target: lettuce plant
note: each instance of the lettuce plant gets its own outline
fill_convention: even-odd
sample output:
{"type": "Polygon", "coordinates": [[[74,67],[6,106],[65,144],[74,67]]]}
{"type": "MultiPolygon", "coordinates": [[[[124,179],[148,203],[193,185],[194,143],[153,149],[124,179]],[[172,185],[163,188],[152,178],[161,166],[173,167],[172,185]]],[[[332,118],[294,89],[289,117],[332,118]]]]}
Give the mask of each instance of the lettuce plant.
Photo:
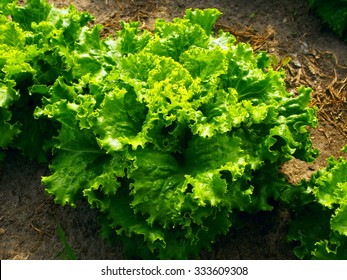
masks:
{"type": "Polygon", "coordinates": [[[77,48],[78,39],[83,38],[83,28],[92,18],[88,13],[78,13],[72,5],[68,10],[54,8],[43,0],[28,0],[25,6],[16,5],[16,1],[12,0],[1,1],[0,8],[0,136],[0,149],[15,148],[20,150],[29,158],[47,162],[47,151],[50,151],[52,135],[56,134],[57,125],[43,118],[35,120],[33,113],[36,107],[42,105],[42,98],[50,94],[49,89],[58,78],[70,75],[70,69],[67,62],[68,54],[77,48]]]}
{"type": "Polygon", "coordinates": [[[233,215],[241,211],[253,212],[273,209],[270,200],[277,197],[285,183],[278,172],[279,165],[293,157],[310,161],[315,155],[306,126],[316,126],[315,110],[308,107],[311,90],[301,87],[296,94],[285,91],[284,72],[271,69],[271,61],[265,53],[254,53],[249,45],[235,42],[234,37],[221,31],[215,36],[211,28],[220,14],[215,8],[205,10],[187,10],[185,17],[168,22],[157,20],[154,34],[138,30],[139,23],[122,23],[123,29],[117,33],[116,38],[98,42],[87,54],[71,53],[71,60],[80,62],[71,66],[72,78],[60,77],[50,89],[51,96],[44,100],[42,108],[36,111],[36,116],[46,116],[60,123],[61,127],[54,143],[54,159],[51,165],[52,175],[42,178],[48,193],[54,195],[56,203],[73,205],[84,196],[93,208],[99,209],[103,237],[120,237],[128,254],[137,253],[136,257],[185,258],[196,256],[201,248],[210,246],[217,235],[227,233],[232,223],[233,215]]]}
{"type": "MultiPolygon", "coordinates": [[[[301,205],[297,205],[294,209],[295,211],[288,235],[289,240],[298,243],[293,252],[301,259],[347,259],[347,159],[341,156],[339,159],[329,158],[327,167],[316,172],[309,181],[304,180],[296,187],[301,193],[301,205]]],[[[344,151],[347,152],[347,146],[345,146],[344,151]]]]}
{"type": "MultiPolygon", "coordinates": [[[[93,18],[85,13],[78,13],[72,6],[67,9],[56,9],[42,0],[28,0],[26,6],[18,6],[7,0],[7,5],[2,6],[2,21],[5,27],[19,31],[8,33],[22,39],[17,45],[5,44],[8,49],[25,49],[24,53],[16,55],[19,62],[9,67],[9,60],[0,59],[2,64],[1,129],[6,129],[7,140],[0,147],[15,143],[14,139],[25,122],[25,118],[14,117],[28,98],[33,107],[28,115],[34,121],[47,123],[52,131],[47,139],[50,148],[53,152],[53,160],[50,165],[51,175],[42,179],[48,193],[55,197],[57,204],[76,206],[77,201],[83,198],[94,208],[99,210],[102,236],[109,239],[120,238],[128,257],[181,259],[196,257],[201,248],[208,248],[218,235],[227,233],[240,212],[252,212],[272,210],[272,200],[279,200],[288,186],[279,170],[281,165],[293,157],[307,161],[313,160],[317,153],[312,147],[307,126],[315,127],[317,123],[315,108],[309,108],[311,89],[299,87],[295,93],[286,91],[284,70],[275,71],[271,66],[271,61],[265,52],[254,53],[249,44],[237,43],[231,34],[221,31],[215,33],[213,27],[221,13],[217,9],[195,10],[188,9],[184,17],[168,22],[158,19],[153,33],[138,30],[139,22],[122,23],[122,28],[114,38],[99,39],[100,25],[86,25],[93,18]],[[27,78],[23,81],[8,74],[7,67],[14,73],[27,78]]],[[[39,130],[41,134],[47,130],[42,125],[39,130]]],[[[3,58],[11,52],[2,52],[3,58]]]]}
{"type": "Polygon", "coordinates": [[[347,0],[337,0],[333,1],[321,0],[309,0],[309,4],[311,9],[316,12],[318,16],[322,19],[323,23],[330,27],[335,33],[345,41],[347,41],[347,0]]]}

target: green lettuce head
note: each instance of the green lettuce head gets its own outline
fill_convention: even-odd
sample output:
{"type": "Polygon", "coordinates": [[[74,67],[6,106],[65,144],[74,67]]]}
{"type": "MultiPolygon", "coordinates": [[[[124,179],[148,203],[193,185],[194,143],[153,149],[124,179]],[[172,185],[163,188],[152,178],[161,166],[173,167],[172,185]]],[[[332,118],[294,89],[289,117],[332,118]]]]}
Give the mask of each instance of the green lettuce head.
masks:
{"type": "Polygon", "coordinates": [[[316,126],[315,109],[308,106],[311,89],[300,87],[295,94],[286,91],[283,71],[275,71],[271,66],[271,60],[264,52],[254,53],[249,45],[242,43],[236,44],[234,36],[221,31],[215,36],[213,26],[221,13],[217,9],[195,10],[188,9],[184,18],[177,18],[170,22],[157,19],[154,34],[138,29],[139,23],[123,23],[115,39],[90,40],[97,33],[86,28],[79,41],[81,46],[63,57],[71,69],[70,75],[60,76],[49,89],[50,96],[43,100],[43,106],[35,111],[37,117],[45,116],[61,124],[59,134],[54,140],[54,160],[50,167],[53,175],[42,178],[48,193],[54,195],[57,203],[75,206],[77,200],[84,197],[92,207],[99,210],[103,237],[121,237],[129,257],[182,259],[196,257],[201,248],[209,247],[218,234],[227,234],[235,215],[241,211],[272,210],[271,199],[276,199],[285,183],[277,171],[281,164],[294,157],[309,161],[315,157],[316,151],[312,149],[307,126],[316,126]]]}

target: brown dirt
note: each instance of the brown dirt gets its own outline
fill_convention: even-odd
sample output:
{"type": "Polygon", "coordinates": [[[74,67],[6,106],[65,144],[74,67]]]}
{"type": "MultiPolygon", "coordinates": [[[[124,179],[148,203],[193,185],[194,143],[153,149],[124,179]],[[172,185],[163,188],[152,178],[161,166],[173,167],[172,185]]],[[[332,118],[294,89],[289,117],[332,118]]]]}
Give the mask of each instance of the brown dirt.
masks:
{"type": "MultiPolygon", "coordinates": [[[[252,1],[230,0],[199,1],[189,0],[140,1],[100,0],[61,0],[52,2],[59,7],[73,4],[80,10],[91,12],[96,17],[95,22],[104,25],[103,35],[113,34],[120,28],[119,20],[140,20],[143,28],[152,30],[155,18],[171,19],[183,15],[186,8],[196,8],[217,7],[223,14],[215,27],[231,32],[241,41],[249,42],[257,50],[264,50],[279,57],[279,65],[289,56],[292,60],[284,67],[287,73],[288,90],[294,90],[299,85],[307,85],[314,89],[312,104],[319,108],[319,125],[317,129],[312,129],[312,142],[321,154],[314,163],[308,164],[294,159],[281,168],[291,182],[297,182],[304,178],[309,178],[310,174],[326,164],[325,159],[330,156],[338,156],[340,150],[347,142],[347,82],[347,45],[322,26],[318,18],[309,9],[305,0],[282,0],[276,4],[271,0],[258,0],[252,1]]],[[[48,172],[47,165],[37,164],[29,161],[12,151],[7,160],[0,165],[0,259],[61,259],[64,246],[58,236],[57,228],[60,224],[66,235],[67,240],[78,259],[121,259],[120,246],[109,246],[100,239],[96,213],[83,202],[74,209],[57,205],[46,195],[39,179],[48,172]]],[[[217,240],[211,252],[202,252],[201,257],[205,259],[293,259],[292,247],[286,240],[287,224],[291,216],[287,209],[278,208],[276,211],[254,215],[244,215],[245,226],[241,229],[233,229],[228,235],[217,240]]]]}

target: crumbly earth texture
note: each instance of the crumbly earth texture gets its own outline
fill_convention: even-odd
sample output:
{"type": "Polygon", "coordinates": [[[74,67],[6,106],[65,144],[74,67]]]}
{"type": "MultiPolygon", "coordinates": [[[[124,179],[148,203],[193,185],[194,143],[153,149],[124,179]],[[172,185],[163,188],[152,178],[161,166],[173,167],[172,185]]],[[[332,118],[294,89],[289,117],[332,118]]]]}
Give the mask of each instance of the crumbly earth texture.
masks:
{"type": "MultiPolygon", "coordinates": [[[[308,177],[318,169],[326,165],[326,158],[330,156],[338,156],[340,150],[347,142],[347,45],[328,30],[308,7],[308,1],[300,0],[283,0],[276,4],[271,0],[242,1],[238,0],[215,0],[209,1],[187,0],[151,0],[147,1],[137,0],[126,1],[114,0],[50,0],[59,8],[73,3],[79,11],[87,11],[95,16],[95,22],[104,25],[102,36],[107,36],[120,29],[119,20],[136,20],[141,22],[141,28],[152,30],[156,18],[170,19],[182,16],[186,8],[199,8],[216,7],[223,13],[216,25],[216,30],[221,29],[231,32],[240,41],[250,43],[255,50],[263,50],[278,58],[278,66],[283,66],[287,73],[287,89],[294,90],[297,85],[307,85],[314,89],[312,104],[318,106],[319,126],[311,131],[312,144],[319,150],[320,155],[315,162],[309,164],[294,159],[282,166],[282,172],[294,183],[308,177]]],[[[78,259],[122,259],[121,244],[110,245],[100,239],[97,214],[84,201],[75,208],[55,204],[52,198],[48,196],[40,182],[42,176],[49,174],[48,166],[29,161],[16,152],[10,151],[6,161],[0,164],[0,259],[61,259],[73,257],[66,252],[66,241],[78,259]],[[65,238],[58,237],[58,225],[62,228],[65,234],[65,238]]],[[[230,233],[217,239],[211,251],[202,251],[200,258],[205,259],[295,259],[292,250],[293,244],[289,244],[286,239],[288,223],[291,215],[290,210],[277,206],[274,211],[252,215],[244,214],[242,226],[231,229],[230,233]]]]}

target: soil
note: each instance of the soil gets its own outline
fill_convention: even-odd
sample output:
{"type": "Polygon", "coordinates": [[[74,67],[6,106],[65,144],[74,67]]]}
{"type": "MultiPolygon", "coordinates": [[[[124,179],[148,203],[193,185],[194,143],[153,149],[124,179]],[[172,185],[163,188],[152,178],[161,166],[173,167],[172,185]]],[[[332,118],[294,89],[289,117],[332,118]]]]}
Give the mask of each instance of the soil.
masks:
{"type": "MultiPolygon", "coordinates": [[[[222,29],[230,32],[236,36],[238,40],[250,43],[255,50],[263,50],[278,57],[279,65],[283,66],[287,73],[287,88],[293,92],[298,85],[311,86],[314,90],[312,104],[318,107],[319,124],[316,129],[311,129],[311,136],[313,144],[321,153],[314,163],[305,163],[298,160],[291,160],[282,167],[282,171],[291,182],[297,182],[304,178],[308,178],[316,170],[326,165],[326,158],[330,156],[339,156],[340,149],[347,144],[347,77],[347,45],[328,30],[308,7],[308,1],[298,0],[284,0],[280,1],[264,0],[215,0],[211,1],[181,0],[146,1],[136,0],[127,1],[109,0],[61,0],[51,2],[60,7],[73,4],[81,11],[88,11],[95,16],[95,22],[104,25],[102,36],[108,36],[120,29],[119,20],[137,20],[141,22],[141,28],[152,30],[156,18],[170,19],[183,16],[185,9],[214,7],[219,9],[223,14],[216,24],[216,29],[222,29]],[[292,60],[286,65],[288,56],[292,60]]],[[[66,239],[78,259],[123,259],[120,244],[110,246],[100,239],[96,212],[82,201],[76,208],[58,206],[45,192],[39,178],[49,173],[47,165],[29,161],[16,152],[10,152],[6,161],[0,164],[0,259],[61,259],[69,256],[64,255],[65,249],[62,239],[57,236],[59,224],[65,233],[66,239]]],[[[213,246],[212,252],[201,252],[201,259],[296,259],[291,250],[293,245],[287,242],[286,237],[290,213],[288,209],[278,207],[273,211],[244,216],[244,226],[239,229],[232,229],[228,235],[220,237],[213,246]]]]}

